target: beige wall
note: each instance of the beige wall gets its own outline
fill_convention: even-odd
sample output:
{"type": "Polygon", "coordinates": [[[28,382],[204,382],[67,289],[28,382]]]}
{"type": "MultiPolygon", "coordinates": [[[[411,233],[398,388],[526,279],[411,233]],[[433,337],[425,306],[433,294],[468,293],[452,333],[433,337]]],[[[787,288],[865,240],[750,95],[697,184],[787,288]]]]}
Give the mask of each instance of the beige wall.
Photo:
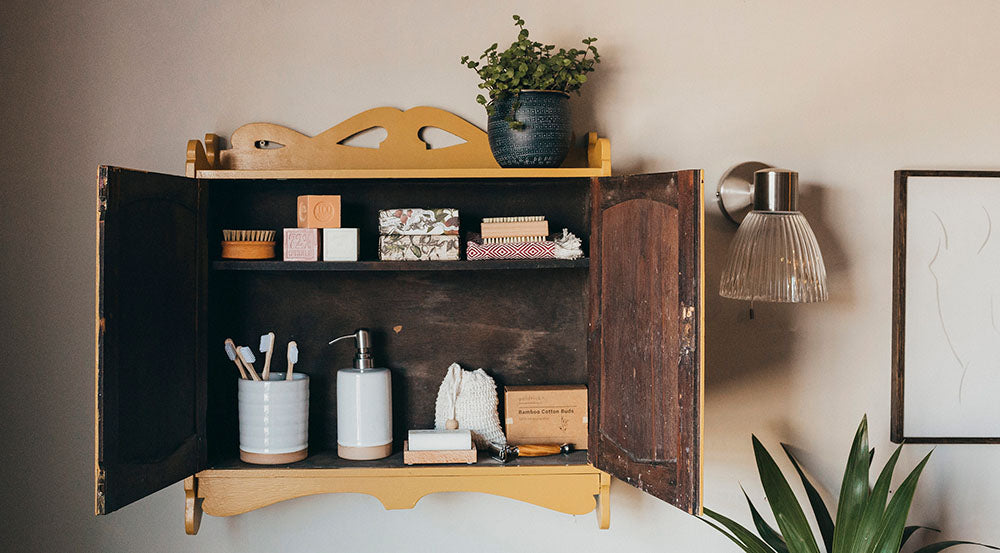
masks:
{"type": "MultiPolygon", "coordinates": [[[[25,2],[6,0],[1,6],[0,76],[3,111],[2,198],[3,350],[0,544],[10,551],[438,551],[499,550],[502,543],[529,543],[523,550],[640,551],[734,551],[733,546],[700,522],[617,481],[613,487],[612,530],[598,532],[594,515],[571,517],[497,497],[449,493],[425,498],[411,511],[386,512],[373,498],[357,495],[309,497],[229,519],[207,517],[197,538],[182,534],[182,489],[176,485],[108,517],[92,517],[94,174],[100,162],[179,174],[186,140],[212,131],[226,136],[245,121],[273,121],[313,134],[370,106],[443,106],[483,126],[486,116],[474,101],[476,77],[457,63],[460,56],[512,38],[511,12],[525,16],[534,36],[563,44],[595,34],[605,61],[575,103],[577,131],[596,129],[612,140],[616,172],[704,168],[710,189],[729,166],[754,158],[800,170],[804,211],[818,233],[830,272],[831,302],[804,307],[758,306],[756,321],[747,321],[745,306],[717,297],[720,265],[732,234],[712,205],[708,211],[708,370],[705,487],[707,504],[748,522],[738,483],[763,502],[752,459],[749,433],[756,432],[772,450],[781,440],[798,446],[824,488],[836,492],[849,441],[861,414],[869,413],[874,443],[884,460],[888,444],[892,171],[904,167],[1000,169],[1000,3],[986,0],[841,2],[754,0],[614,2],[360,2],[25,2]]],[[[938,446],[919,488],[911,521],[940,526],[947,536],[1000,542],[1000,446],[938,446]]],[[[929,447],[907,447],[902,464],[910,467],[929,447]]]]}

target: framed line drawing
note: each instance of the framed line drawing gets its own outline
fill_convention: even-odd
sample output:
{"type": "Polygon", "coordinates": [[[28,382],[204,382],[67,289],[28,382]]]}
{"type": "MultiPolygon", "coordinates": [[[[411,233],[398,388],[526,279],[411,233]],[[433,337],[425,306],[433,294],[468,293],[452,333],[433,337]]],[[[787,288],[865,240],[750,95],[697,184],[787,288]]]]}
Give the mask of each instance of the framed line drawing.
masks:
{"type": "Polygon", "coordinates": [[[1000,171],[949,171],[903,170],[895,172],[893,287],[891,440],[896,443],[1000,443],[1000,171]]]}

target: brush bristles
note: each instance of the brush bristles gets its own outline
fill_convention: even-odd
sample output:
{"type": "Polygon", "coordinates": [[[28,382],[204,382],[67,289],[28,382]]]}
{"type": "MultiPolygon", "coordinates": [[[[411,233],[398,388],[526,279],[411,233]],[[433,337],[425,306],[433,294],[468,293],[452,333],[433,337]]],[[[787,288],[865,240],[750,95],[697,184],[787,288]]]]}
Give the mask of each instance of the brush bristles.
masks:
{"type": "Polygon", "coordinates": [[[252,350],[246,346],[241,346],[239,349],[241,355],[246,362],[250,363],[254,363],[256,360],[252,350]]]}
{"type": "Polygon", "coordinates": [[[522,222],[545,221],[545,216],[516,216],[514,217],[499,217],[485,218],[481,221],[484,223],[497,223],[518,222],[522,222]]]}
{"type": "Polygon", "coordinates": [[[546,240],[546,236],[524,236],[520,237],[503,237],[483,238],[483,244],[498,244],[519,243],[538,242],[542,242],[546,240]]]}
{"type": "Polygon", "coordinates": [[[273,242],[277,231],[271,230],[241,230],[223,229],[224,241],[251,242],[273,242]]]}

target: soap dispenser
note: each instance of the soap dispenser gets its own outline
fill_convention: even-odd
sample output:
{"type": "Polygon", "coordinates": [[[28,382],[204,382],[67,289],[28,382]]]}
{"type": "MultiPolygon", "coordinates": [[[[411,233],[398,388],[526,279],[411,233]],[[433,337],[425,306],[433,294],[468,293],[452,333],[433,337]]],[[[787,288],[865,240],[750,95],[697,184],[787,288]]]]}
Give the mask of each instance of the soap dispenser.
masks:
{"type": "Polygon", "coordinates": [[[340,337],[328,342],[332,344],[340,340],[355,339],[357,348],[353,368],[344,368],[337,372],[337,431],[338,455],[342,458],[352,460],[370,460],[383,458],[392,454],[392,421],[391,372],[386,368],[375,368],[371,353],[371,342],[369,330],[359,329],[353,334],[340,337]]]}

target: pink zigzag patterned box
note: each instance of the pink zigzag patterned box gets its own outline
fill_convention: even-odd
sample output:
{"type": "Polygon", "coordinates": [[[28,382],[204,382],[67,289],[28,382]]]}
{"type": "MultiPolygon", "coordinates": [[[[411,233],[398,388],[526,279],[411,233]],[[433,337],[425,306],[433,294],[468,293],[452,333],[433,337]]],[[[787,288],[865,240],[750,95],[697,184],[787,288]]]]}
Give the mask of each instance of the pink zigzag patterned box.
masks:
{"type": "Polygon", "coordinates": [[[513,243],[481,244],[469,239],[466,252],[468,260],[488,259],[548,259],[555,258],[555,243],[551,241],[513,243]]]}

